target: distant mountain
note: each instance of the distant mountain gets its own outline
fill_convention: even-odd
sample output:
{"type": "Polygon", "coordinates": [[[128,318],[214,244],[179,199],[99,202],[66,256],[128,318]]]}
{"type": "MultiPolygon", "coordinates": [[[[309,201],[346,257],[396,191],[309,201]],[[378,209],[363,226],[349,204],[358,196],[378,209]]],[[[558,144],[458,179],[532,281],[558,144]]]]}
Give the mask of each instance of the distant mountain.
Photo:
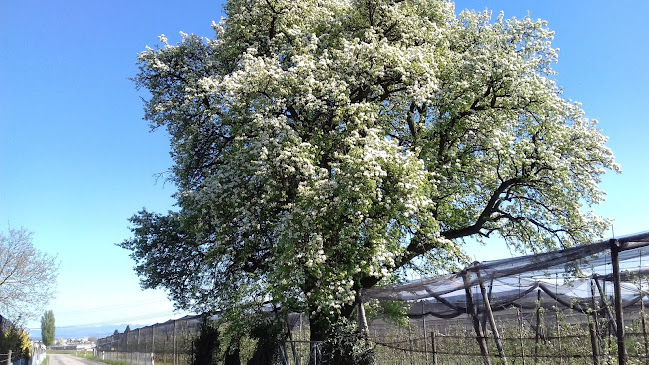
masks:
{"type": "MultiPolygon", "coordinates": [[[[88,326],[68,327],[56,328],[55,333],[55,337],[68,339],[94,337],[101,338],[111,336],[117,329],[121,334],[127,326],[126,324],[109,324],[111,325],[88,326]]],[[[41,330],[40,329],[30,329],[29,332],[32,340],[41,340],[41,330]]],[[[143,325],[129,324],[130,328],[144,327],[143,325]]]]}

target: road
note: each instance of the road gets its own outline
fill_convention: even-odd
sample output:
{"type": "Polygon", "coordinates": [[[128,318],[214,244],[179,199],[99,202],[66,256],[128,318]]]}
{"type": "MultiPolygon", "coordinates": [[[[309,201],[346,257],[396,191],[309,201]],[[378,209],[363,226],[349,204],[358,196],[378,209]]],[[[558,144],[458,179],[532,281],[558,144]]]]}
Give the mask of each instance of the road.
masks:
{"type": "Polygon", "coordinates": [[[103,363],[94,361],[80,358],[70,355],[60,354],[49,354],[49,364],[52,365],[106,365],[103,363]]]}

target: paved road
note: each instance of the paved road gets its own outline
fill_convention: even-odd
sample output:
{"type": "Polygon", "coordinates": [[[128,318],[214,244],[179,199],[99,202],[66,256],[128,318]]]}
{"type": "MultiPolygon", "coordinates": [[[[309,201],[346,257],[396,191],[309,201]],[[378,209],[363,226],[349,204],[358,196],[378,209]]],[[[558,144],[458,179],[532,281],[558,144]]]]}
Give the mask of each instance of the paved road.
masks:
{"type": "Polygon", "coordinates": [[[94,361],[80,358],[70,355],[60,354],[49,354],[50,361],[49,362],[50,365],[106,365],[103,363],[94,361]]]}

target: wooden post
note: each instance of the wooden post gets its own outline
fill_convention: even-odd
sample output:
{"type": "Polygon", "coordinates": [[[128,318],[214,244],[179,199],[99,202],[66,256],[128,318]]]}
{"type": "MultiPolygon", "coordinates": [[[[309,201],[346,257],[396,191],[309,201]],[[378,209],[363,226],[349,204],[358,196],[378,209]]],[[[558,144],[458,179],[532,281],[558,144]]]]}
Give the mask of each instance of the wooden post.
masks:
{"type": "Polygon", "coordinates": [[[644,343],[645,353],[645,358],[649,360],[649,342],[647,333],[646,324],[644,301],[644,293],[642,290],[641,285],[642,285],[640,280],[640,295],[641,313],[641,317],[640,315],[642,327],[644,343]]]}
{"type": "Polygon", "coordinates": [[[537,357],[538,351],[538,347],[539,333],[541,328],[540,325],[540,319],[541,297],[541,289],[537,289],[537,300],[536,321],[535,340],[534,359],[534,363],[537,364],[538,356],[537,357]]]}
{"type": "Polygon", "coordinates": [[[426,336],[427,333],[426,328],[425,310],[424,306],[424,302],[422,299],[421,303],[422,311],[422,323],[423,331],[424,341],[425,363],[427,364],[429,363],[428,348],[428,344],[426,336]]]}
{"type": "MultiPolygon", "coordinates": [[[[482,321],[481,323],[483,328],[486,328],[487,317],[486,312],[487,311],[486,306],[486,302],[482,302],[485,307],[485,313],[482,317],[482,321]]],[[[489,299],[489,301],[492,297],[493,283],[493,279],[491,279],[490,282],[489,289],[487,295],[487,296],[489,299]]]]}
{"type": "Polygon", "coordinates": [[[517,312],[519,321],[520,331],[520,335],[521,357],[522,365],[525,365],[525,359],[524,338],[524,324],[523,319],[522,312],[518,306],[517,308],[517,312]]]}
{"type": "Polygon", "coordinates": [[[152,327],[152,337],[151,356],[151,365],[154,365],[155,363],[155,324],[153,324],[152,327]]]}
{"type": "Polygon", "coordinates": [[[137,359],[138,360],[136,360],[138,364],[139,365],[140,353],[141,352],[140,345],[140,328],[138,328],[137,331],[137,351],[136,349],[137,355],[136,354],[137,359]]]}
{"type": "Polygon", "coordinates": [[[173,338],[173,345],[172,343],[173,351],[172,349],[173,354],[172,363],[173,365],[177,365],[177,360],[178,362],[177,355],[177,351],[176,332],[176,321],[174,318],[173,325],[173,330],[172,334],[173,338]]]}
{"type": "Polygon", "coordinates": [[[409,347],[408,352],[410,355],[410,361],[412,364],[413,360],[413,346],[411,330],[411,326],[410,325],[407,327],[408,333],[408,339],[409,347]]]}
{"type": "Polygon", "coordinates": [[[618,349],[618,365],[626,365],[628,360],[625,344],[625,333],[623,317],[623,313],[621,293],[621,282],[619,262],[619,250],[620,248],[619,243],[615,238],[610,240],[611,259],[613,270],[614,292],[615,298],[614,303],[616,315],[615,320],[616,320],[617,332],[616,330],[618,349]]]}
{"type": "MultiPolygon", "coordinates": [[[[558,312],[559,310],[558,306],[554,306],[555,312],[556,333],[556,337],[558,344],[558,350],[560,364],[563,364],[563,353],[561,343],[562,343],[561,338],[561,331],[558,312]]],[[[557,289],[554,293],[558,293],[557,289]]]]}
{"type": "Polygon", "coordinates": [[[599,283],[598,279],[598,276],[594,276],[595,283],[599,291],[602,302],[603,302],[605,311],[607,314],[608,321],[613,328],[613,332],[617,332],[617,326],[614,320],[614,317],[611,311],[609,303],[607,302],[606,295],[602,287],[599,283]]]}
{"type": "Polygon", "coordinates": [[[508,365],[508,363],[502,344],[490,303],[490,301],[480,274],[480,270],[477,268],[476,273],[478,280],[479,285],[485,306],[486,314],[488,318],[492,330],[495,343],[500,357],[504,365],[508,365]]]}
{"type": "Polygon", "coordinates": [[[431,343],[433,358],[433,365],[437,365],[438,364],[437,357],[437,352],[435,338],[435,329],[433,326],[433,330],[431,332],[431,343]]]}
{"type": "Polygon", "coordinates": [[[491,365],[488,349],[483,329],[481,325],[479,317],[477,316],[477,312],[471,291],[471,287],[470,282],[468,276],[470,272],[466,271],[462,275],[464,283],[466,298],[466,305],[469,312],[472,318],[472,322],[474,329],[476,333],[476,339],[478,343],[483,360],[486,365],[491,365]]]}
{"type": "MultiPolygon", "coordinates": [[[[607,365],[612,365],[611,361],[613,356],[610,356],[612,347],[611,342],[612,334],[616,331],[612,331],[612,328],[615,324],[613,320],[608,319],[604,328],[602,338],[606,337],[606,344],[603,346],[604,350],[604,356],[607,365]]],[[[602,300],[605,302],[605,299],[602,300]]],[[[605,286],[605,281],[604,284],[605,286]]]]}
{"type": "Polygon", "coordinates": [[[589,322],[589,328],[591,343],[593,362],[594,365],[599,365],[599,347],[597,339],[597,333],[598,335],[597,326],[597,313],[598,307],[595,301],[594,285],[591,278],[590,286],[591,292],[592,318],[589,322]]]}
{"type": "Polygon", "coordinates": [[[164,328],[164,340],[162,352],[163,352],[163,363],[167,363],[169,342],[169,334],[168,332],[169,328],[166,324],[163,328],[164,328]]]}
{"type": "Polygon", "coordinates": [[[563,365],[563,355],[562,346],[561,331],[559,319],[559,314],[558,316],[559,311],[558,298],[559,294],[558,289],[558,273],[555,273],[555,305],[553,308],[555,312],[556,336],[552,337],[556,337],[557,341],[553,341],[550,342],[553,343],[558,342],[559,363],[563,365]]]}

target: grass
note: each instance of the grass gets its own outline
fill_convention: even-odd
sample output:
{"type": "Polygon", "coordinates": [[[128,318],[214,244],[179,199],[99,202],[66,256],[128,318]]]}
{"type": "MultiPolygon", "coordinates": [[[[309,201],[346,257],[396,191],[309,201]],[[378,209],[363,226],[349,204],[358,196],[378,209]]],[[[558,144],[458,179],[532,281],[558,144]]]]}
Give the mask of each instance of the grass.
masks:
{"type": "MultiPolygon", "coordinates": [[[[64,354],[82,357],[84,352],[83,350],[52,350],[48,349],[47,352],[49,354],[64,354]]],[[[88,350],[90,351],[84,351],[88,354],[92,355],[92,350],[88,350]]]]}
{"type": "Polygon", "coordinates": [[[73,350],[72,356],[73,355],[77,357],[104,363],[111,365],[133,365],[131,364],[126,362],[116,361],[107,360],[103,360],[92,355],[92,353],[80,353],[80,352],[75,354],[73,350]]]}
{"type": "Polygon", "coordinates": [[[73,355],[80,358],[81,358],[93,360],[99,361],[94,357],[92,352],[77,352],[73,355]]]}

